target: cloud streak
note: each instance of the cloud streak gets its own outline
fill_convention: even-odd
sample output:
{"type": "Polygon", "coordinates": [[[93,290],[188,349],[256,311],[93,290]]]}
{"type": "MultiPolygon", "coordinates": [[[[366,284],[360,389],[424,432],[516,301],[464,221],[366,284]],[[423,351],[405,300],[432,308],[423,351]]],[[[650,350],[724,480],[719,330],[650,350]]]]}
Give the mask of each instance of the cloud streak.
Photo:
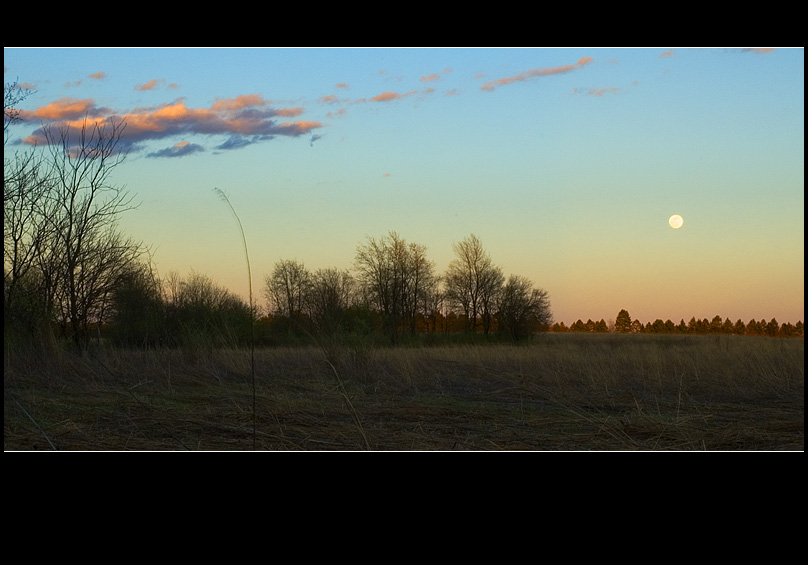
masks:
{"type": "Polygon", "coordinates": [[[600,97],[606,94],[615,94],[620,92],[620,89],[616,87],[604,87],[602,88],[590,88],[586,89],[576,88],[573,89],[573,94],[584,94],[589,96],[593,96],[600,97]]]}
{"type": "Polygon", "coordinates": [[[536,68],[521,72],[513,76],[486,82],[480,87],[480,90],[492,92],[499,87],[517,82],[521,82],[536,78],[561,74],[565,74],[582,68],[593,61],[592,57],[581,57],[577,63],[549,68],[536,68]]]}
{"type": "Polygon", "coordinates": [[[370,102],[387,102],[402,99],[413,95],[417,93],[417,90],[413,90],[405,93],[400,93],[396,92],[388,91],[382,93],[369,99],[370,102]]]}
{"type": "Polygon", "coordinates": [[[147,157],[153,158],[180,157],[199,152],[204,152],[204,148],[198,144],[193,144],[187,141],[183,141],[178,143],[171,147],[147,154],[147,157]]]}
{"type": "Polygon", "coordinates": [[[144,91],[153,90],[162,84],[165,83],[165,79],[154,79],[145,83],[136,85],[133,90],[140,91],[144,91]]]}

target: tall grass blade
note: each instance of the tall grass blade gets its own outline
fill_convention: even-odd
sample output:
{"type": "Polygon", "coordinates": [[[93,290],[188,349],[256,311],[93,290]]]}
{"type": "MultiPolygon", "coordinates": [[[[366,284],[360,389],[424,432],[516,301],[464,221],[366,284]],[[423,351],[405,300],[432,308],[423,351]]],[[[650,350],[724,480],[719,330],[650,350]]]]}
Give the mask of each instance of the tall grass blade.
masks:
{"type": "Polygon", "coordinates": [[[214,187],[214,192],[226,203],[237,222],[241,234],[247,268],[248,278],[250,317],[250,360],[252,388],[253,451],[256,449],[256,388],[255,365],[255,315],[253,299],[251,270],[247,242],[242,223],[239,217],[226,194],[219,187],[214,187]]]}
{"type": "Polygon", "coordinates": [[[42,435],[48,443],[52,449],[52,450],[57,451],[57,449],[47,434],[30,414],[25,409],[19,402],[16,398],[12,397],[15,403],[25,415],[33,424],[42,435]]]}

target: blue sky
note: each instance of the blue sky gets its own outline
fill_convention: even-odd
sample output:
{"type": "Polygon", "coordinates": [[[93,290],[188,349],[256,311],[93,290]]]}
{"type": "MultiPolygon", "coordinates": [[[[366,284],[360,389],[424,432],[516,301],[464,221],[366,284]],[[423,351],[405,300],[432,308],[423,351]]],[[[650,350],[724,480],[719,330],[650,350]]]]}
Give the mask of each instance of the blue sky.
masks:
{"type": "Polygon", "coordinates": [[[494,49],[56,49],[4,48],[5,83],[16,81],[36,91],[20,106],[27,120],[12,129],[5,154],[35,141],[41,124],[125,117],[129,155],[113,179],[134,193],[141,206],[120,219],[124,231],[152,246],[159,273],[198,271],[246,298],[246,269],[238,226],[212,187],[227,192],[247,235],[256,297],[262,294],[264,278],[279,259],[297,259],[313,270],[323,267],[351,268],[357,245],[393,230],[408,241],[425,244],[437,270],[443,272],[453,257],[452,244],[474,232],[504,272],[524,275],[549,292],[557,321],[613,319],[622,307],[642,322],[710,317],[804,321],[804,49],[721,49],[658,48],[494,49]],[[685,218],[680,230],[667,225],[673,213],[685,218]]]}

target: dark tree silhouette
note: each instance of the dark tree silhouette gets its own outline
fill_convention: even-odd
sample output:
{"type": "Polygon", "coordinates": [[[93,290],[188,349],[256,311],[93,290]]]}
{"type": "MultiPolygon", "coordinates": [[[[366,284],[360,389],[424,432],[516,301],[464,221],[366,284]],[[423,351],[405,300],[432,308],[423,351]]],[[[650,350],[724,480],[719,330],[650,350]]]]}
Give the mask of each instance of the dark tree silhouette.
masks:
{"type": "Polygon", "coordinates": [[[518,275],[511,275],[502,289],[499,298],[499,309],[497,314],[498,330],[506,333],[514,340],[520,340],[529,336],[531,332],[542,329],[546,330],[552,322],[552,318],[548,293],[544,290],[534,288],[531,279],[518,275]]]}
{"type": "Polygon", "coordinates": [[[465,315],[467,331],[475,331],[480,321],[484,323],[484,331],[489,329],[488,321],[491,307],[502,285],[504,278],[500,268],[494,265],[478,237],[473,234],[453,245],[456,257],[449,265],[445,278],[446,294],[451,304],[462,310],[465,315]]]}
{"type": "Polygon", "coordinates": [[[628,311],[624,309],[621,309],[618,314],[615,320],[615,330],[619,333],[630,333],[632,329],[632,321],[628,311]]]}

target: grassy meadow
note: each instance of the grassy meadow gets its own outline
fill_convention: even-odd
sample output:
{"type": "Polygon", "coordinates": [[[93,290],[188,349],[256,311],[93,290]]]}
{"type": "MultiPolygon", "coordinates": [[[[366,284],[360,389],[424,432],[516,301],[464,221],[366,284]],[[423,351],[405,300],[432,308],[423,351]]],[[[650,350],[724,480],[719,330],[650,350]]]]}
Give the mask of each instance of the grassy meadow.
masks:
{"type": "Polygon", "coordinates": [[[155,350],[123,350],[98,346],[84,355],[55,351],[45,355],[6,350],[4,360],[4,450],[128,450],[453,451],[530,451],[804,450],[804,339],[714,335],[607,335],[570,333],[538,335],[525,345],[466,344],[396,347],[372,346],[360,343],[256,349],[253,380],[250,350],[190,348],[155,350]]]}

